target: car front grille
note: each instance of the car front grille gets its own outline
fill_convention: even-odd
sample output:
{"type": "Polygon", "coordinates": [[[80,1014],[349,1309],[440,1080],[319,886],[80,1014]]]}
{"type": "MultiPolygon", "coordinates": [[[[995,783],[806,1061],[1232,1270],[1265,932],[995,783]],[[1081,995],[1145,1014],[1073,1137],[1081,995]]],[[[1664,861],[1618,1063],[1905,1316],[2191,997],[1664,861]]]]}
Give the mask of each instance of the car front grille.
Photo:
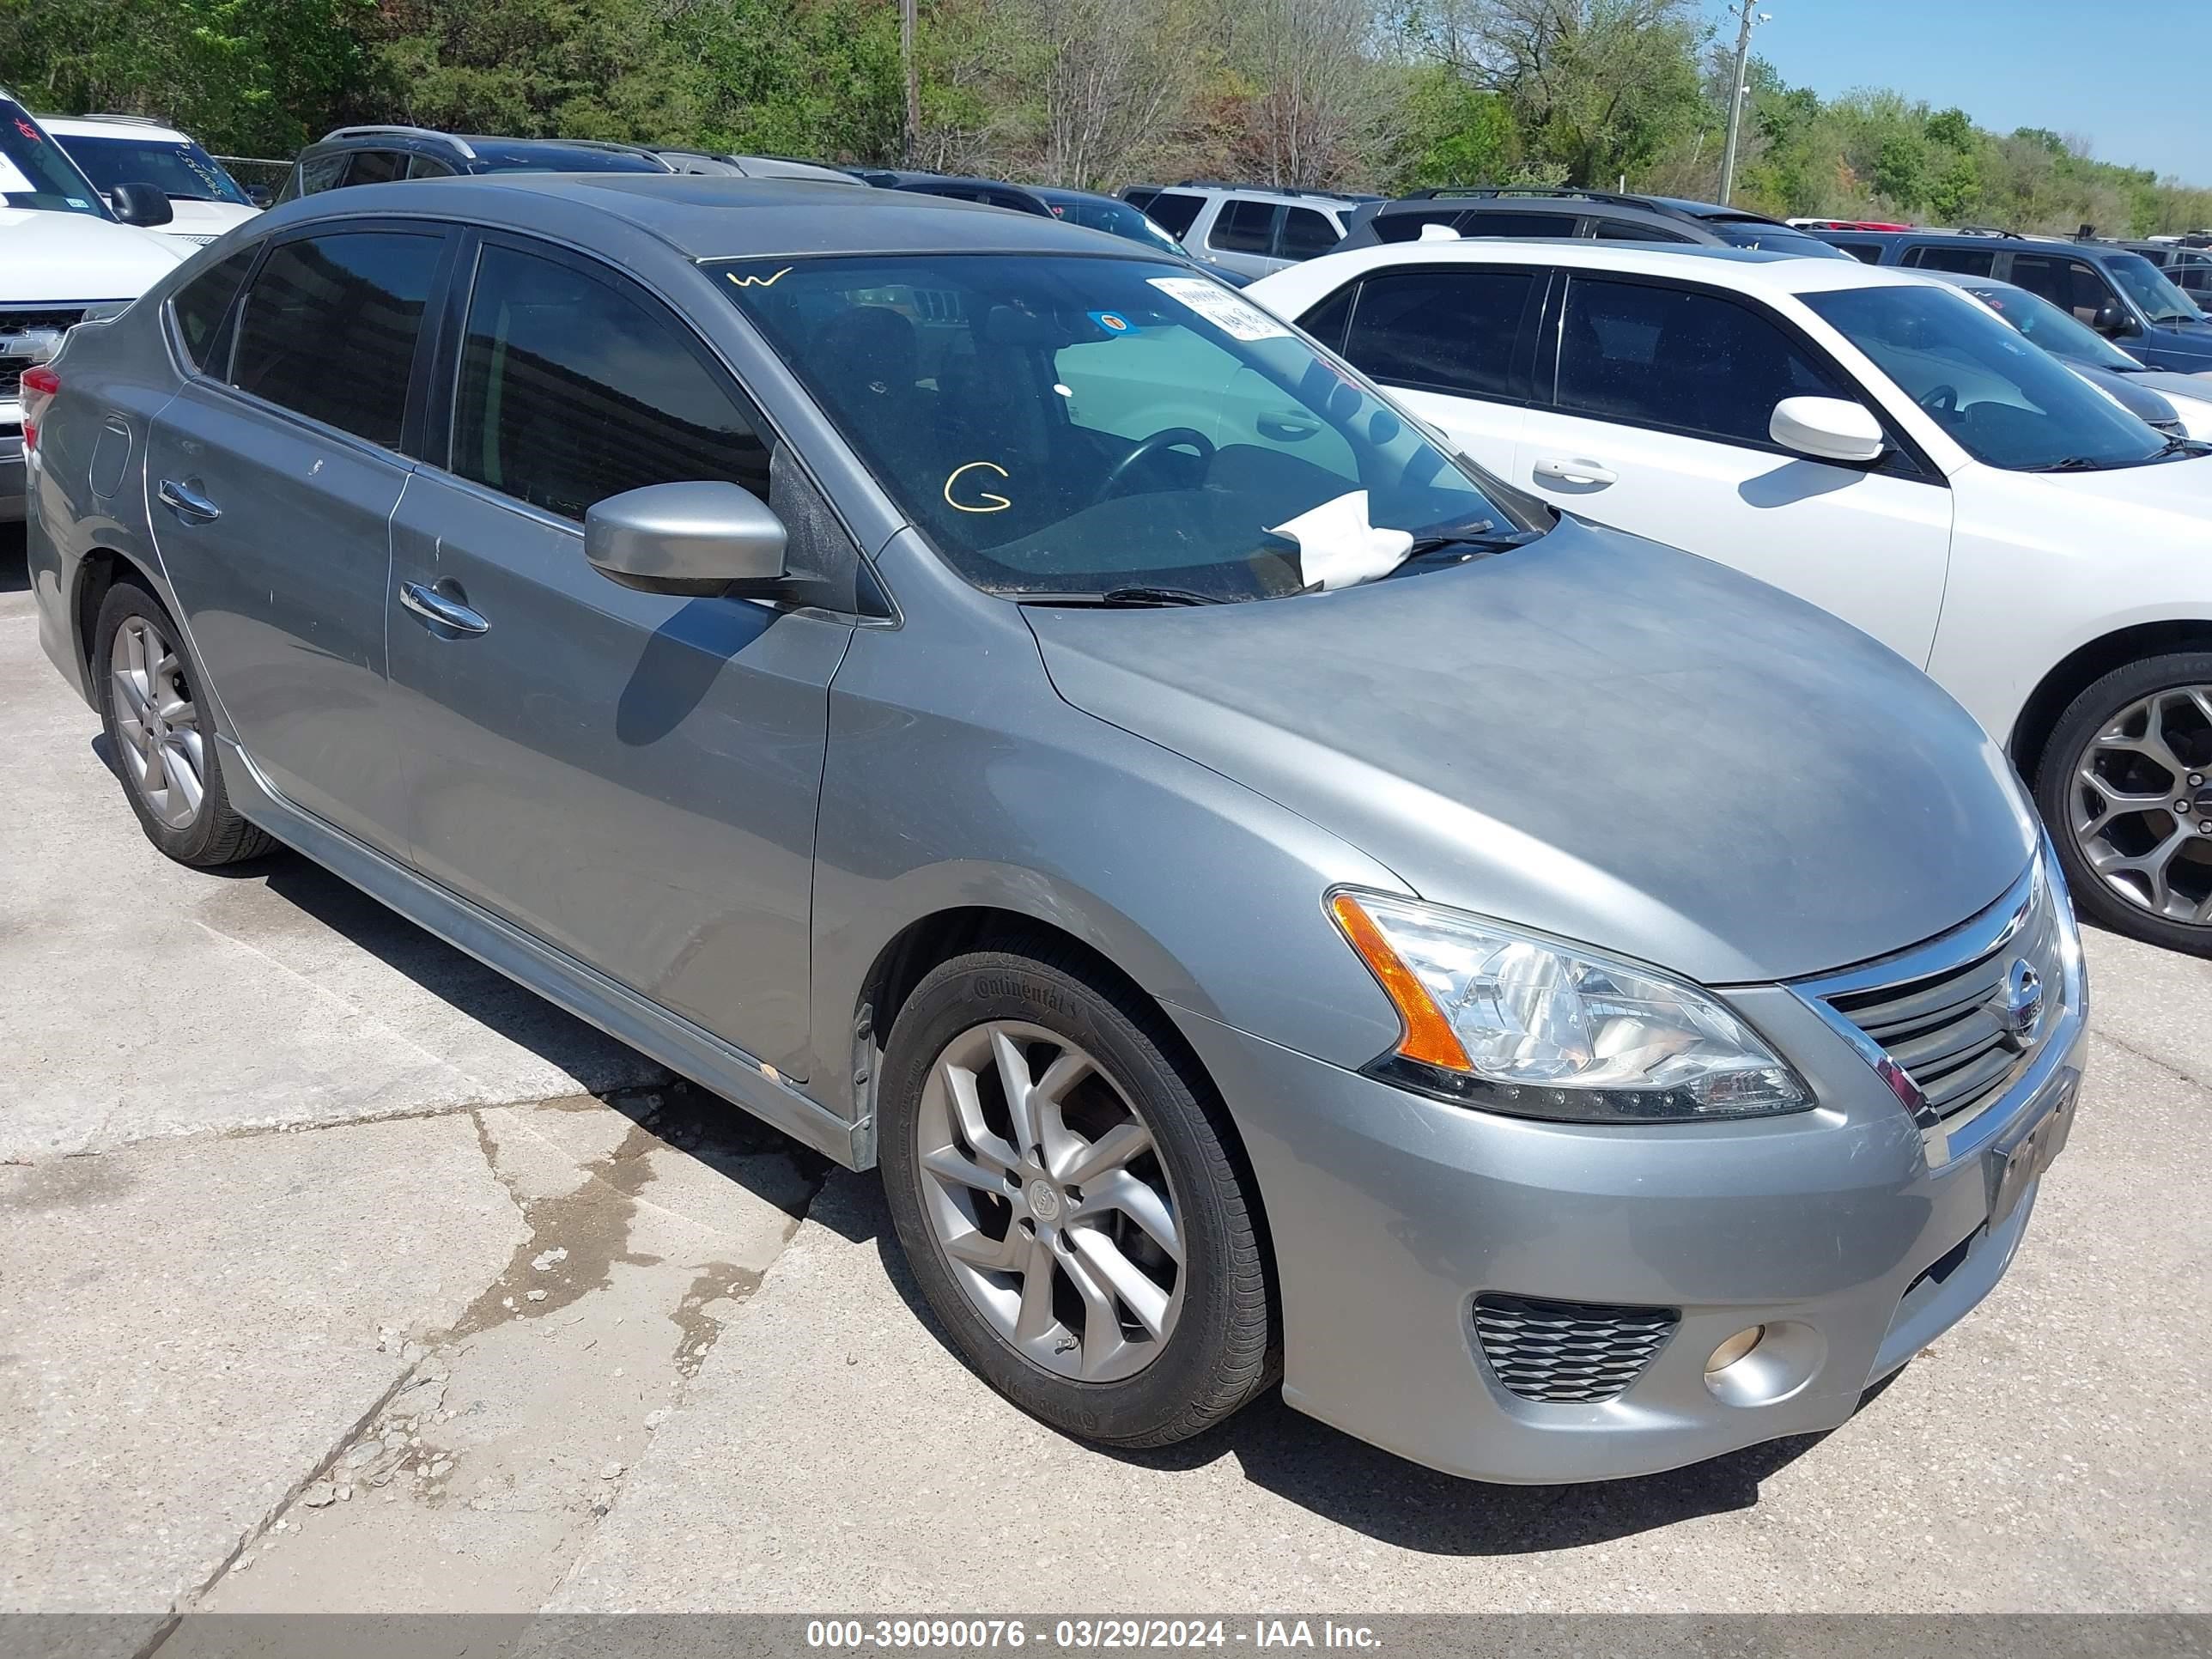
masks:
{"type": "Polygon", "coordinates": [[[0,306],[0,398],[12,400],[19,395],[21,371],[51,356],[54,338],[82,319],[86,307],[30,307],[0,306]]]}
{"type": "Polygon", "coordinates": [[[1485,1359],[1503,1387],[1522,1399],[1547,1403],[1590,1403],[1608,1401],[1623,1393],[1642,1373],[1679,1324],[1678,1310],[1555,1302],[1485,1292],[1474,1304],[1473,1322],[1485,1359]]]}
{"type": "Polygon", "coordinates": [[[1867,975],[1855,975],[1853,988],[1826,991],[1825,1000],[1905,1072],[1946,1127],[1962,1124],[2002,1097],[2033,1062],[2059,1018],[2065,994],[2057,904],[2047,883],[2034,879],[2024,898],[2008,899],[2014,908],[1991,927],[1972,924],[1960,931],[1954,951],[1911,952],[1910,971],[1893,981],[1866,983],[1867,975]],[[2009,1007],[2022,969],[2033,975],[2040,993],[2039,1016],[2027,1030],[2009,1007]]]}

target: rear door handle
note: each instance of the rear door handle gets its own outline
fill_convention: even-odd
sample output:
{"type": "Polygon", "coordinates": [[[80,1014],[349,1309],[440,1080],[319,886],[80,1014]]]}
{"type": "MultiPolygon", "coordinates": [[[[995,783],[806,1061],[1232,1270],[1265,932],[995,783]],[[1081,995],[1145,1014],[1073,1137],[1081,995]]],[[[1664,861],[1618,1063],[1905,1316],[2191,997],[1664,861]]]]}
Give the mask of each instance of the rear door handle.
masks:
{"type": "Polygon", "coordinates": [[[211,523],[221,516],[221,509],[204,495],[184,483],[172,479],[164,479],[157,489],[160,501],[188,523],[211,523]]]}
{"type": "Polygon", "coordinates": [[[407,582],[399,588],[400,603],[412,613],[428,622],[463,635],[481,635],[488,631],[489,623],[480,613],[422,583],[407,582]]]}
{"type": "Polygon", "coordinates": [[[1617,474],[1595,461],[1585,459],[1545,459],[1537,461],[1532,469],[1535,477],[1560,483],[1601,487],[1617,482],[1617,474]]]}

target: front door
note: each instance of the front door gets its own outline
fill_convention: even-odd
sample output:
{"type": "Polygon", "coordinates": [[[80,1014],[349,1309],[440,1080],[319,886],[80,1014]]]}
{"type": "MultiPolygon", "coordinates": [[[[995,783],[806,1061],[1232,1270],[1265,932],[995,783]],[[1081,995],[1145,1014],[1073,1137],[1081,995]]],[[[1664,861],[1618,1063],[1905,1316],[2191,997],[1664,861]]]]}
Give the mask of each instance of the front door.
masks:
{"type": "Polygon", "coordinates": [[[1858,398],[1842,369],[1750,303],[1701,289],[1574,273],[1561,319],[1555,395],[1527,411],[1511,479],[1589,519],[1727,563],[1834,612],[1924,668],[1930,653],[1943,595],[1952,527],[1952,493],[1939,477],[1919,472],[1901,449],[1871,469],[1834,465],[1796,456],[1772,442],[1767,429],[1776,404],[1793,395],[1858,398]]]}
{"type": "Polygon", "coordinates": [[[385,598],[389,587],[388,524],[409,483],[413,464],[401,453],[408,393],[424,309],[447,240],[441,232],[340,229],[282,242],[270,251],[243,298],[234,349],[188,384],[150,425],[147,485],[154,536],[196,651],[244,747],[265,777],[290,802],[387,853],[404,852],[397,817],[385,646],[385,598]]]}
{"type": "Polygon", "coordinates": [[[826,746],[828,686],[851,635],[850,623],[752,601],[654,595],[616,586],[585,562],[581,519],[596,500],[653,483],[725,478],[766,495],[769,452],[762,422],[684,324],[624,276],[590,260],[517,242],[486,240],[477,263],[458,355],[447,471],[424,467],[394,518],[390,617],[392,673],[405,709],[408,812],[416,864],[425,875],[737,1046],[802,1079],[810,1026],[807,986],[813,830],[826,746]]]}

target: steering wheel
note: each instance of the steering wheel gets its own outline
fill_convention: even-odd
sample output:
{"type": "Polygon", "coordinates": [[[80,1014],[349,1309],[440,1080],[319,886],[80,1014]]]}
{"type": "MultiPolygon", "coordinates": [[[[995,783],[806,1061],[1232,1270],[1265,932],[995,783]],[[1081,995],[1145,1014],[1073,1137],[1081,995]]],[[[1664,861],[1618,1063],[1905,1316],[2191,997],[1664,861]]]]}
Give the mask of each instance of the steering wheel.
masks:
{"type": "Polygon", "coordinates": [[[1954,386],[1946,383],[1934,387],[1923,397],[1917,400],[1919,407],[1935,417],[1948,422],[1956,416],[1958,392],[1954,386]]]}
{"type": "Polygon", "coordinates": [[[1126,478],[1140,463],[1158,452],[1176,447],[1190,447],[1198,450],[1201,470],[1210,464],[1218,447],[1201,432],[1187,427],[1176,427],[1157,432],[1138,441],[1110,468],[1094,497],[1094,505],[1118,495],[1126,478]]]}

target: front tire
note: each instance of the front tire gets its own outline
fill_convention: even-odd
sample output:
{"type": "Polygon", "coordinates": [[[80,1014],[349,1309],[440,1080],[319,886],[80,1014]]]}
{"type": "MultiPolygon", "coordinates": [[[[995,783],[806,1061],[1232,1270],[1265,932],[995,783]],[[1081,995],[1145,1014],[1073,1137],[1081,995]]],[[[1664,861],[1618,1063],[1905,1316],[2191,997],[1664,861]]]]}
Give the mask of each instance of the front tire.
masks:
{"type": "Polygon", "coordinates": [[[2055,727],[2038,765],[2034,792],[2081,913],[2110,929],[2154,945],[2197,954],[2212,954],[2212,653],[2174,653],[2130,663],[2100,678],[2070,702],[2055,727]]]}
{"type": "Polygon", "coordinates": [[[1164,1018],[1053,940],[1035,940],[957,957],[930,972],[906,1000],[890,1037],[879,1100],[881,1167],[893,1223],[917,1283],[964,1361],[1014,1403],[1065,1433],[1124,1448],[1168,1445],[1200,1433],[1235,1413],[1267,1385],[1276,1371],[1266,1262],[1255,1210],[1203,1079],[1189,1076],[1164,1018]]]}
{"type": "Polygon", "coordinates": [[[211,721],[200,691],[198,672],[182,642],[182,633],[154,595],[135,583],[122,581],[109,588],[95,621],[92,659],[104,724],[127,798],[149,839],[167,857],[196,868],[218,867],[264,855],[276,843],[236,812],[228,801],[211,721]]]}

